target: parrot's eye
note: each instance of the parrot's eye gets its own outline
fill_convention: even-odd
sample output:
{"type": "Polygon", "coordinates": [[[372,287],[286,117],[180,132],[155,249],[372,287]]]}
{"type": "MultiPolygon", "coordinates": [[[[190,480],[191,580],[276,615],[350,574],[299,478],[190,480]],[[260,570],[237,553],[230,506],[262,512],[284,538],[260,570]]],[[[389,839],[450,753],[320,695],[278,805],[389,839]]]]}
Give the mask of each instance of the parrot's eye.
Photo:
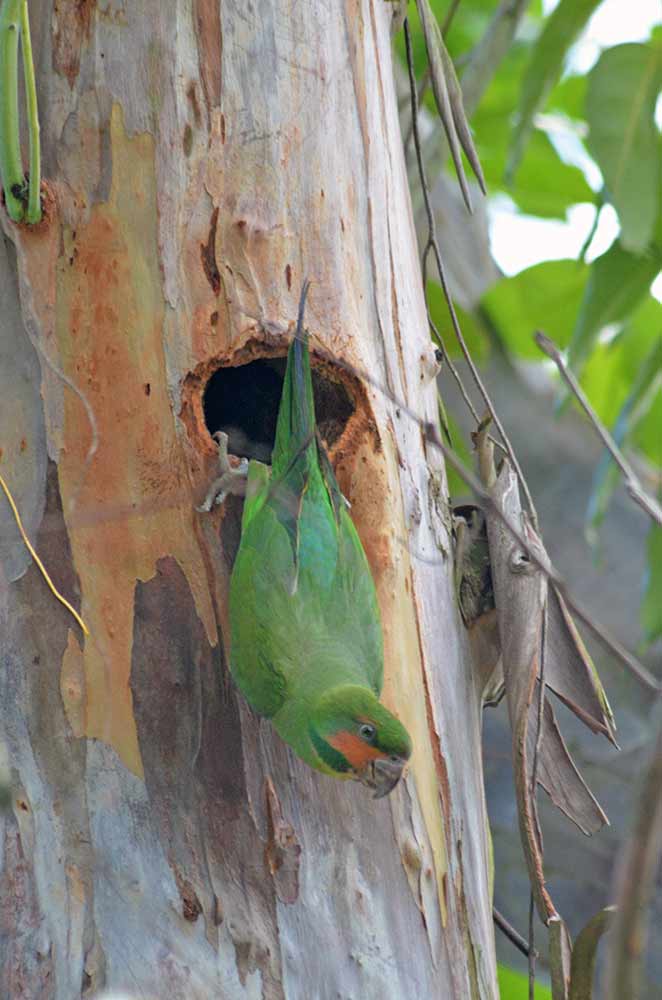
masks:
{"type": "Polygon", "coordinates": [[[360,726],[359,731],[361,738],[367,741],[374,739],[376,733],[376,729],[374,725],[367,723],[365,723],[360,726]]]}

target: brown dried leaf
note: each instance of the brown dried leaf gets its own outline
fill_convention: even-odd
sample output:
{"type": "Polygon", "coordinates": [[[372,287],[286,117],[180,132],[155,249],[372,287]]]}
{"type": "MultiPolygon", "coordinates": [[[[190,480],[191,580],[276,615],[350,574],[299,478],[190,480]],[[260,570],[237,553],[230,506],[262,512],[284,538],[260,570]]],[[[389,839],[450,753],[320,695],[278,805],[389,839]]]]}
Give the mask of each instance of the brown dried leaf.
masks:
{"type": "MultiPolygon", "coordinates": [[[[584,782],[568,751],[557,724],[551,704],[546,697],[544,709],[543,734],[538,761],[537,779],[554,804],[586,835],[592,835],[608,822],[607,817],[584,782]]],[[[531,759],[534,751],[537,728],[538,700],[539,685],[536,683],[536,692],[529,713],[529,723],[527,737],[531,759]]]]}
{"type": "Polygon", "coordinates": [[[453,116],[460,143],[474,172],[482,193],[486,195],[486,186],[479,158],[473,142],[473,138],[468,123],[465,110],[461,86],[456,73],[454,64],[446,48],[440,32],[441,44],[441,53],[453,116]]]}
{"type": "MultiPolygon", "coordinates": [[[[501,639],[503,669],[513,742],[513,761],[521,836],[534,896],[541,919],[546,923],[557,914],[545,886],[542,848],[533,783],[533,773],[538,733],[539,683],[548,594],[547,577],[515,539],[512,533],[494,511],[488,509],[486,514],[493,584],[501,639]]],[[[536,778],[555,803],[586,833],[595,832],[607,819],[572,762],[557,726],[551,706],[545,699],[536,778]]],[[[542,543],[522,510],[517,479],[509,463],[505,459],[497,476],[494,468],[493,449],[487,435],[487,426],[483,426],[475,438],[481,475],[494,503],[517,532],[525,537],[528,547],[543,566],[549,562],[542,543]]]]}
{"type": "Polygon", "coordinates": [[[562,597],[552,584],[549,590],[548,608],[545,683],[566,705],[578,717],[592,730],[603,734],[616,746],[614,718],[610,706],[594,665],[562,597]]]}

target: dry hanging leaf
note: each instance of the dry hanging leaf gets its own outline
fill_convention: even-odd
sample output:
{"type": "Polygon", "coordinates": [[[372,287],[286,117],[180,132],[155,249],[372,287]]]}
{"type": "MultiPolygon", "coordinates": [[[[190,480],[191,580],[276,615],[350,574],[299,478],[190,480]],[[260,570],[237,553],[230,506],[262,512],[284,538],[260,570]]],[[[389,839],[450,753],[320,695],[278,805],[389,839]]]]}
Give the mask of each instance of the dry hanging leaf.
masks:
{"type": "Polygon", "coordinates": [[[445,46],[439,25],[430,6],[429,0],[416,0],[424,35],[434,97],[443,124],[460,185],[467,208],[472,212],[472,207],[468,184],[461,156],[461,149],[463,149],[479,183],[481,190],[486,193],[484,178],[465,113],[461,89],[452,60],[445,46]]]}
{"type": "MultiPolygon", "coordinates": [[[[567,622],[556,594],[549,599],[547,578],[538,564],[527,554],[498,515],[491,509],[486,514],[492,579],[501,644],[505,688],[513,739],[513,761],[521,836],[533,892],[540,917],[545,923],[558,916],[545,886],[542,843],[533,784],[533,769],[537,751],[536,779],[557,806],[588,835],[608,821],[577,770],[567,750],[545,690],[541,733],[538,741],[540,678],[544,663],[544,679],[586,723],[613,739],[611,713],[607,716],[596,685],[594,669],[567,622]]],[[[504,460],[497,476],[492,449],[485,422],[475,437],[481,478],[496,507],[525,541],[542,567],[549,563],[544,546],[522,510],[517,479],[508,461],[504,460]]]]}
{"type": "Polygon", "coordinates": [[[616,745],[613,715],[595,668],[562,597],[552,583],[549,588],[545,683],[566,705],[580,719],[595,732],[601,733],[616,745]]]}

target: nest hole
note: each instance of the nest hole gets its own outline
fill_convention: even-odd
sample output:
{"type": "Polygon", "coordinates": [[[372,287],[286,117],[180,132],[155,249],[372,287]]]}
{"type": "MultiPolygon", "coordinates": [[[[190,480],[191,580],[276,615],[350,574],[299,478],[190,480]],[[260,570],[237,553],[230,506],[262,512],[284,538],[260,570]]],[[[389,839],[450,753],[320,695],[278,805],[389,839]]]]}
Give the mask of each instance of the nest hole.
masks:
{"type": "MultiPolygon", "coordinates": [[[[209,379],[203,393],[203,409],[206,426],[212,436],[219,429],[228,434],[229,452],[235,455],[270,463],[275,437],[277,418],[285,372],[286,358],[261,358],[239,366],[218,368],[209,379]]],[[[327,364],[316,366],[314,356],[312,378],[317,423],[323,440],[329,450],[338,441],[355,410],[355,403],[340,375],[327,364]]]]}

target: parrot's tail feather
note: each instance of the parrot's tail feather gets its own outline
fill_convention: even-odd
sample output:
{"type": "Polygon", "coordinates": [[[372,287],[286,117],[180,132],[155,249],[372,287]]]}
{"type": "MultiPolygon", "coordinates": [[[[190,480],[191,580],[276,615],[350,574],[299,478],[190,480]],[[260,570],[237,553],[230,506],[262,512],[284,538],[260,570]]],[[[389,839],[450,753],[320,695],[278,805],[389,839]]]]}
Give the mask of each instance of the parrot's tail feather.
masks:
{"type": "Polygon", "coordinates": [[[290,345],[277,424],[276,435],[272,459],[273,476],[277,478],[288,474],[299,458],[303,458],[306,465],[310,456],[314,455],[316,426],[308,340],[303,324],[306,298],[311,283],[306,280],[303,285],[300,299],[296,332],[290,345]]]}
{"type": "Polygon", "coordinates": [[[305,277],[302,287],[298,310],[297,324],[295,337],[300,338],[303,333],[303,323],[306,300],[311,283],[309,279],[305,277]]]}

